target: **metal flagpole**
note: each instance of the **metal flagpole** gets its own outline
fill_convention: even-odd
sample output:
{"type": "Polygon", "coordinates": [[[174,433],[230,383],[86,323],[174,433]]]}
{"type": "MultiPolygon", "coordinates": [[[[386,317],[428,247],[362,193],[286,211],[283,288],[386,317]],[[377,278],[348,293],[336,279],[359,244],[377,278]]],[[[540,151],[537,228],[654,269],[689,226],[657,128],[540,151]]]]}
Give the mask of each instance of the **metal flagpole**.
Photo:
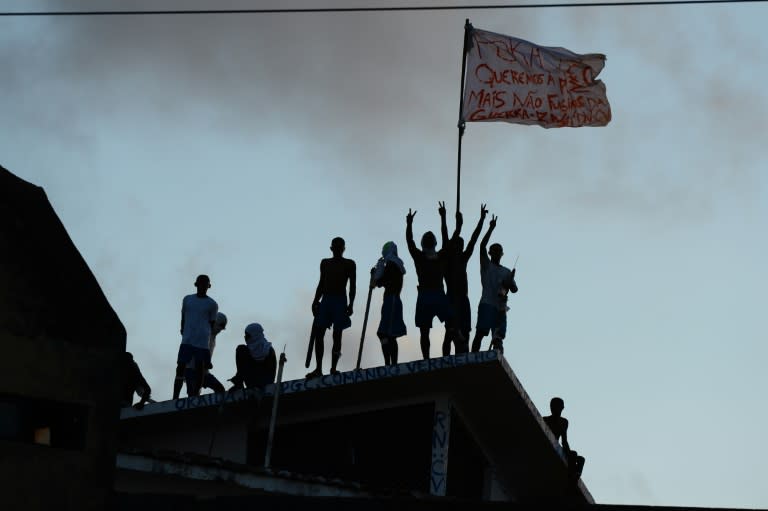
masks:
{"type": "Polygon", "coordinates": [[[463,47],[460,93],[458,130],[458,144],[457,167],[457,192],[456,213],[460,212],[460,200],[461,190],[460,186],[461,180],[461,162],[462,140],[465,129],[465,122],[463,116],[463,111],[464,89],[466,69],[466,60],[470,45],[470,39],[472,28],[473,28],[468,19],[465,20],[465,29],[463,47]]]}

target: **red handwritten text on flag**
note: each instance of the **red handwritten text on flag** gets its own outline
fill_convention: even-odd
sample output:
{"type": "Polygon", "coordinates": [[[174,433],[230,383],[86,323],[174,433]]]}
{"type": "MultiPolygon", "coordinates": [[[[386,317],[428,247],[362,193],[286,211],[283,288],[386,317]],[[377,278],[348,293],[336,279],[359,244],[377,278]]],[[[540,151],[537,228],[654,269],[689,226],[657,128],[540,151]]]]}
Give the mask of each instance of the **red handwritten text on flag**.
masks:
{"type": "Polygon", "coordinates": [[[611,112],[603,82],[595,79],[605,65],[605,56],[598,54],[579,55],[563,48],[543,47],[515,38],[473,28],[471,36],[472,44],[467,57],[467,73],[463,103],[463,116],[465,121],[501,121],[542,126],[546,128],[559,127],[604,126],[611,120],[611,112]]]}

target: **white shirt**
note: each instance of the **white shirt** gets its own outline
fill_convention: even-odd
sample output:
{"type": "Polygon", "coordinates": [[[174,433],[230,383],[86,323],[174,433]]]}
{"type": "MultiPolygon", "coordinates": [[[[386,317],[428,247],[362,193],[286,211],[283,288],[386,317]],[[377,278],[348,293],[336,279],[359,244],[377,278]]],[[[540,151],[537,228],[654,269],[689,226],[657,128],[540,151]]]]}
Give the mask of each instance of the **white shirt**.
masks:
{"type": "Polygon", "coordinates": [[[207,296],[203,297],[198,297],[195,293],[184,297],[182,304],[182,316],[184,320],[184,324],[182,334],[182,344],[188,344],[198,348],[209,349],[209,343],[211,335],[211,323],[215,321],[218,310],[218,305],[213,299],[207,296]]]}
{"type": "Polygon", "coordinates": [[[492,263],[487,254],[481,251],[480,256],[481,277],[482,289],[481,303],[485,303],[506,310],[506,295],[507,290],[505,283],[512,281],[511,270],[499,264],[492,263]]]}

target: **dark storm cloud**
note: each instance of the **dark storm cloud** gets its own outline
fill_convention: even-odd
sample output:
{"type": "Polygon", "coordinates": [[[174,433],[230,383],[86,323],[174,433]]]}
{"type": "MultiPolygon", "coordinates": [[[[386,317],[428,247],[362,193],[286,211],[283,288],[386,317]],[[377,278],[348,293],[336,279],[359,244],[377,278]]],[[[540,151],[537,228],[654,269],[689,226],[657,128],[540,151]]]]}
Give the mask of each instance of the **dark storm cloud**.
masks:
{"type": "MultiPolygon", "coordinates": [[[[401,178],[415,192],[439,183],[455,168],[459,59],[463,16],[474,16],[475,25],[526,37],[537,32],[551,19],[539,12],[487,12],[432,13],[428,14],[254,15],[112,17],[14,21],[16,27],[29,23],[46,26],[44,36],[17,30],[0,54],[8,75],[3,88],[30,122],[85,146],[90,132],[80,124],[96,118],[118,125],[134,117],[165,125],[170,132],[199,128],[201,122],[219,134],[251,143],[275,133],[299,142],[305,157],[342,178],[338,188],[357,193],[374,183],[385,194],[402,191],[401,178]],[[51,86],[57,96],[42,108],[28,103],[42,83],[51,86]]],[[[665,79],[665,89],[681,99],[672,115],[690,112],[686,117],[652,117],[641,110],[633,112],[616,80],[608,82],[608,97],[614,100],[615,121],[608,127],[588,134],[570,130],[566,134],[500,124],[467,128],[465,162],[477,182],[543,195],[556,204],[567,203],[585,212],[621,208],[628,213],[680,209],[694,216],[710,207],[714,189],[724,182],[738,192],[752,185],[762,122],[768,109],[764,96],[740,80],[724,79],[718,66],[707,67],[697,55],[697,39],[684,30],[685,15],[668,7],[665,11],[627,10],[631,15],[596,9],[556,11],[552,16],[569,29],[536,42],[544,44],[575,44],[574,51],[603,51],[609,54],[607,77],[622,51],[665,79]],[[693,134],[668,150],[695,170],[644,169],[633,164],[670,138],[666,132],[693,134]],[[595,42],[577,27],[596,22],[606,34],[613,34],[620,49],[591,47],[595,42]],[[728,165],[707,165],[712,150],[727,159],[728,165]],[[686,148],[682,144],[711,139],[710,148],[686,148]],[[664,37],[650,37],[647,27],[654,22],[664,37]],[[669,48],[670,35],[677,34],[674,48],[669,48]]],[[[765,56],[765,50],[735,31],[728,16],[719,16],[716,34],[732,53],[749,52],[755,60],[765,56]]],[[[49,8],[92,8],[95,3],[48,2],[49,8]]],[[[110,3],[110,9],[151,7],[155,4],[110,3]]],[[[192,9],[210,5],[198,2],[178,3],[192,9]]]]}

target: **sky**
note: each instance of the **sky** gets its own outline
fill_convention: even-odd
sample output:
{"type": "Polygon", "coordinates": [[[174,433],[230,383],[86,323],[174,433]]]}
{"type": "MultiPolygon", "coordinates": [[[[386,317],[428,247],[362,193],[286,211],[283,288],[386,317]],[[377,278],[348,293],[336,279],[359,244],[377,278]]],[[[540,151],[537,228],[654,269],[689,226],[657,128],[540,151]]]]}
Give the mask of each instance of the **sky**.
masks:
{"type": "MultiPolygon", "coordinates": [[[[391,13],[29,18],[0,17],[0,165],[43,188],[127,330],[127,344],[159,399],[170,399],[178,346],[180,303],[200,272],[211,275],[211,294],[230,321],[219,337],[211,371],[223,381],[234,374],[234,351],[248,322],[260,322],[277,350],[286,349],[285,379],[301,378],[319,266],[335,236],[343,236],[360,277],[352,329],[345,331],[340,370],[354,369],[365,306],[367,272],[388,240],[396,241],[406,265],[403,299],[408,335],[400,340],[401,362],[419,358],[418,333],[413,322],[417,282],[404,237],[407,208],[415,208],[414,234],[439,230],[438,201],[446,200],[450,219],[455,211],[458,104],[464,19],[476,27],[582,53],[605,53],[604,81],[614,117],[608,127],[551,129],[502,123],[468,123],[463,142],[461,203],[467,235],[477,222],[481,202],[500,218],[492,240],[502,244],[509,267],[517,256],[518,293],[511,298],[504,355],[543,416],[554,395],[564,397],[570,444],[587,458],[583,479],[598,503],[720,507],[768,508],[768,448],[761,435],[768,429],[765,392],[768,387],[765,299],[768,217],[768,153],[764,150],[768,105],[768,38],[764,30],[768,4],[753,4],[493,10],[391,13]]],[[[0,10],[152,8],[155,2],[0,0],[0,10]]],[[[383,364],[375,334],[382,290],[374,290],[362,365],[383,364]]],[[[317,7],[319,3],[217,1],[216,7],[317,7]]],[[[473,315],[481,293],[477,255],[468,264],[473,315]]],[[[166,0],[161,8],[211,8],[209,2],[166,0]]],[[[337,0],[328,6],[372,6],[385,2],[337,0]]],[[[440,354],[442,327],[432,332],[432,354],[440,354]]]]}

